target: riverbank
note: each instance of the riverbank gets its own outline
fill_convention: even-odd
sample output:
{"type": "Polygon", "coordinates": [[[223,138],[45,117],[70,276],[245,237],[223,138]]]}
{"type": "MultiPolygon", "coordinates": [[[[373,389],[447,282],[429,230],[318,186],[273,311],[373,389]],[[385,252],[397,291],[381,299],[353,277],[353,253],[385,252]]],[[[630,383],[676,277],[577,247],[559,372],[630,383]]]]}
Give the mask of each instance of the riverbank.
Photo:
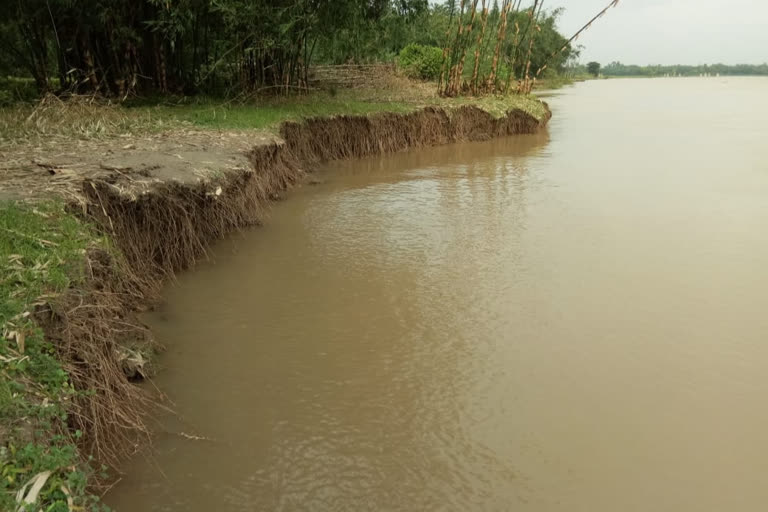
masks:
{"type": "Polygon", "coordinates": [[[85,489],[100,477],[107,464],[113,468],[150,438],[146,420],[151,399],[130,382],[151,374],[152,337],[134,316],[157,301],[161,283],[205,256],[208,244],[241,227],[261,223],[270,202],[283,196],[320,161],[373,155],[455,142],[534,132],[546,124],[551,114],[545,104],[531,97],[396,101],[349,100],[332,96],[273,104],[262,109],[249,105],[208,105],[190,113],[85,103],[60,104],[54,97],[28,111],[3,112],[4,173],[0,182],[0,255],[4,268],[2,284],[4,337],[0,343],[0,433],[5,442],[0,451],[3,479],[0,506],[13,509],[17,493],[48,505],[89,507],[98,500],[85,489]],[[39,485],[24,485],[36,478],[39,485]]]}

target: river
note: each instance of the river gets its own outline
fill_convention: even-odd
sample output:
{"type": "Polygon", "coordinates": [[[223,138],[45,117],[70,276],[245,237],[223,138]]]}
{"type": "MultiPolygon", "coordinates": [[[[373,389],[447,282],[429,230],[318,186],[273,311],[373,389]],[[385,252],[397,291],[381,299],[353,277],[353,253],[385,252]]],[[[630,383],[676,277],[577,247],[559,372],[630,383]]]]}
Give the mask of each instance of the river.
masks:
{"type": "Polygon", "coordinates": [[[169,397],[178,415],[162,418],[151,456],[138,457],[104,501],[119,511],[676,511],[765,510],[768,494],[768,78],[707,78],[589,81],[548,96],[554,115],[545,133],[476,143],[466,143],[325,165],[316,175],[318,184],[300,187],[274,208],[267,224],[217,243],[210,260],[166,288],[166,303],[146,319],[166,349],[155,385],[169,397]]]}

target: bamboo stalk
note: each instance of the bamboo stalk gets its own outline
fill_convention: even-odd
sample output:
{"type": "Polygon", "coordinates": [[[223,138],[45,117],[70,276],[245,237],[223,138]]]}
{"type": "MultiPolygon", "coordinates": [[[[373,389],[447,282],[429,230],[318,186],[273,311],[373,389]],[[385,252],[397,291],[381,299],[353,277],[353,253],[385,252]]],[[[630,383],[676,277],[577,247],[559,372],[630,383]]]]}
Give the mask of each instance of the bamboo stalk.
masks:
{"type": "MultiPolygon", "coordinates": [[[[537,1],[529,11],[528,9],[528,22],[523,30],[519,45],[516,42],[515,50],[513,56],[514,61],[517,62],[517,58],[520,54],[520,48],[528,39],[530,30],[533,23],[533,14],[537,4],[537,1]]],[[[520,78],[524,78],[522,72],[520,78]]]]}
{"type": "MultiPolygon", "coordinates": [[[[483,41],[480,56],[481,54],[481,64],[486,58],[486,56],[492,54],[492,51],[488,51],[493,41],[495,44],[495,37],[491,36],[487,37],[483,36],[483,41]]],[[[498,15],[494,21],[495,21],[490,27],[486,27],[486,31],[490,30],[491,34],[495,34],[498,30],[501,17],[499,8],[498,15]]],[[[487,91],[487,77],[478,76],[478,90],[487,91]]]]}
{"type": "Polygon", "coordinates": [[[448,68],[448,58],[450,35],[453,19],[455,7],[455,3],[453,3],[450,13],[448,25],[446,29],[445,40],[443,47],[443,51],[440,74],[438,82],[438,94],[443,95],[442,87],[443,81],[448,78],[445,75],[448,68]]]}
{"type": "Polygon", "coordinates": [[[505,38],[507,22],[507,15],[511,5],[512,0],[503,0],[500,22],[498,28],[497,37],[491,69],[487,84],[487,89],[492,92],[495,92],[496,88],[496,79],[499,56],[502,44],[505,38]]]}
{"type": "Polygon", "coordinates": [[[584,31],[590,27],[592,23],[604,15],[610,8],[614,7],[618,4],[619,0],[612,0],[610,3],[591,19],[582,27],[558,50],[552,52],[552,53],[542,66],[537,70],[536,75],[538,77],[540,73],[546,69],[551,59],[561,53],[584,31]]]}
{"type": "Polygon", "coordinates": [[[456,72],[455,80],[453,84],[453,93],[458,94],[462,82],[464,63],[465,65],[466,53],[468,48],[468,44],[471,40],[471,34],[473,30],[475,17],[476,17],[476,11],[478,0],[473,0],[472,9],[470,19],[465,31],[465,35],[461,49],[461,54],[458,66],[456,72]]]}
{"type": "Polygon", "coordinates": [[[478,74],[480,61],[481,47],[483,40],[489,15],[489,11],[486,5],[486,0],[482,0],[483,13],[481,30],[476,42],[476,46],[474,54],[474,63],[473,72],[470,84],[473,94],[477,95],[478,90],[477,89],[478,74]]]}
{"type": "Polygon", "coordinates": [[[461,0],[460,11],[458,19],[458,23],[457,34],[453,46],[449,49],[450,63],[451,63],[446,81],[445,94],[450,96],[451,92],[451,88],[452,78],[455,74],[455,69],[457,64],[455,59],[456,55],[456,51],[463,31],[463,25],[462,21],[464,13],[464,9],[466,4],[466,0],[461,0]]]}
{"type": "MultiPolygon", "coordinates": [[[[515,19],[515,33],[514,37],[513,46],[515,50],[512,57],[511,62],[508,62],[508,68],[507,79],[505,85],[504,92],[507,93],[510,91],[511,81],[515,74],[514,67],[516,63],[517,49],[519,42],[520,28],[519,23],[515,19]]],[[[516,13],[520,6],[522,0],[519,0],[514,11],[516,13]]]]}
{"type": "Polygon", "coordinates": [[[540,14],[543,7],[544,0],[538,1],[540,0],[535,0],[531,13],[532,13],[533,30],[529,38],[529,43],[523,83],[523,92],[526,93],[530,92],[529,79],[532,52],[536,34],[539,32],[540,28],[538,24],[540,14]],[[538,13],[536,13],[537,3],[539,3],[539,7],[538,13]]]}

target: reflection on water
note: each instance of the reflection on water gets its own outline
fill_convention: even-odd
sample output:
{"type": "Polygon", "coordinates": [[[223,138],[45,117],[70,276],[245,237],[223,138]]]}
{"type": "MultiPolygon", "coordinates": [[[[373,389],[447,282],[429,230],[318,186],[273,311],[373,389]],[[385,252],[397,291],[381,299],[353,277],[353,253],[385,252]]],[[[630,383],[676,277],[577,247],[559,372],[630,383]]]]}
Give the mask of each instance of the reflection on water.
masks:
{"type": "Polygon", "coordinates": [[[382,158],[332,163],[318,173],[321,184],[300,189],[276,207],[267,225],[217,245],[214,259],[167,289],[167,304],[147,320],[167,347],[157,384],[175,404],[179,417],[163,418],[152,457],[137,460],[105,501],[119,510],[536,510],[760,510],[768,498],[768,442],[766,317],[768,242],[768,169],[766,80],[755,79],[589,81],[549,99],[555,113],[548,133],[410,152],[382,158]]]}

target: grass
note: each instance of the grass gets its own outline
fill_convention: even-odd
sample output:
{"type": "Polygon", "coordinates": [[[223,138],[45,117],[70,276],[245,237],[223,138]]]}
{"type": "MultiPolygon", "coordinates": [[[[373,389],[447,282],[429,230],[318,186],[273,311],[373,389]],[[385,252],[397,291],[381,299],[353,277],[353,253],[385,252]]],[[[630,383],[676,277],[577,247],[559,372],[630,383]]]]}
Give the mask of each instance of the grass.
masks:
{"type": "Polygon", "coordinates": [[[0,77],[0,107],[7,107],[19,102],[27,102],[34,101],[38,96],[38,92],[34,80],[29,78],[11,77],[0,77]]]}
{"type": "Polygon", "coordinates": [[[582,81],[594,78],[592,75],[586,74],[577,74],[579,75],[569,76],[558,75],[550,76],[537,80],[535,84],[535,89],[540,90],[553,90],[562,88],[566,86],[574,84],[575,82],[582,81]]]}
{"type": "Polygon", "coordinates": [[[408,112],[419,105],[402,102],[371,101],[320,93],[309,95],[239,103],[207,98],[196,99],[183,98],[153,102],[149,100],[124,104],[96,101],[91,98],[76,98],[64,102],[50,95],[37,104],[24,103],[0,109],[0,141],[17,142],[53,137],[87,139],[142,135],[185,128],[194,128],[206,130],[253,130],[276,131],[281,121],[341,114],[358,114],[365,115],[378,112],[408,112]]]}
{"type": "Polygon", "coordinates": [[[182,103],[174,105],[164,104],[152,107],[128,107],[128,111],[134,110],[142,114],[150,112],[161,118],[187,123],[203,129],[232,130],[260,130],[275,131],[281,122],[288,120],[299,120],[304,118],[342,114],[363,115],[379,112],[407,112],[414,109],[415,105],[399,102],[364,101],[351,98],[340,98],[329,95],[314,94],[309,96],[245,103],[226,103],[214,100],[207,100],[182,103]]]}
{"type": "Polygon", "coordinates": [[[282,121],[343,114],[366,115],[382,112],[404,113],[429,105],[437,105],[447,108],[471,104],[487,110],[498,117],[511,108],[520,108],[541,119],[544,113],[543,106],[532,96],[501,96],[446,98],[437,97],[431,84],[406,82],[401,89],[359,89],[342,91],[338,93],[316,92],[307,95],[287,97],[257,98],[242,102],[227,101],[209,98],[173,98],[136,100],[120,104],[86,97],[63,101],[50,94],[37,103],[19,103],[9,107],[0,108],[0,143],[26,145],[50,139],[96,139],[137,136],[183,129],[218,130],[254,130],[276,132],[282,121]]]}
{"type": "Polygon", "coordinates": [[[542,119],[546,113],[546,108],[534,95],[510,95],[506,96],[501,95],[497,96],[469,97],[460,97],[443,100],[442,106],[451,107],[462,105],[474,105],[490,113],[495,117],[499,118],[506,114],[509,110],[518,109],[525,111],[538,119],[542,119]]]}
{"type": "Polygon", "coordinates": [[[62,204],[51,202],[30,206],[1,202],[0,207],[0,260],[2,267],[0,318],[3,330],[0,340],[0,510],[16,510],[15,494],[33,477],[46,470],[51,473],[40,493],[35,510],[70,510],[73,506],[91,510],[99,508],[97,499],[86,492],[86,475],[91,471],[80,464],[73,438],[66,430],[66,404],[74,394],[66,373],[58,362],[54,348],[45,338],[42,331],[32,318],[35,306],[65,290],[83,276],[82,260],[85,249],[98,241],[93,232],[65,210],[62,204]]]}
{"type": "Polygon", "coordinates": [[[34,144],[47,139],[61,138],[72,139],[93,139],[137,135],[160,132],[180,127],[181,123],[167,116],[158,116],[149,109],[131,111],[118,104],[97,100],[89,97],[73,98],[65,102],[52,95],[48,95],[36,103],[22,103],[0,109],[0,143],[13,144],[34,144]]]}
{"type": "Polygon", "coordinates": [[[540,119],[545,113],[544,106],[532,96],[488,96],[477,98],[471,97],[422,99],[410,102],[349,99],[314,96],[256,104],[223,105],[219,103],[201,103],[184,105],[155,107],[154,113],[167,118],[189,123],[202,129],[237,130],[257,130],[276,131],[280,123],[287,120],[300,120],[305,118],[329,116],[342,114],[351,115],[367,115],[382,112],[406,113],[427,105],[437,105],[449,108],[464,105],[475,105],[499,117],[503,115],[509,110],[517,108],[528,112],[540,119]]]}

